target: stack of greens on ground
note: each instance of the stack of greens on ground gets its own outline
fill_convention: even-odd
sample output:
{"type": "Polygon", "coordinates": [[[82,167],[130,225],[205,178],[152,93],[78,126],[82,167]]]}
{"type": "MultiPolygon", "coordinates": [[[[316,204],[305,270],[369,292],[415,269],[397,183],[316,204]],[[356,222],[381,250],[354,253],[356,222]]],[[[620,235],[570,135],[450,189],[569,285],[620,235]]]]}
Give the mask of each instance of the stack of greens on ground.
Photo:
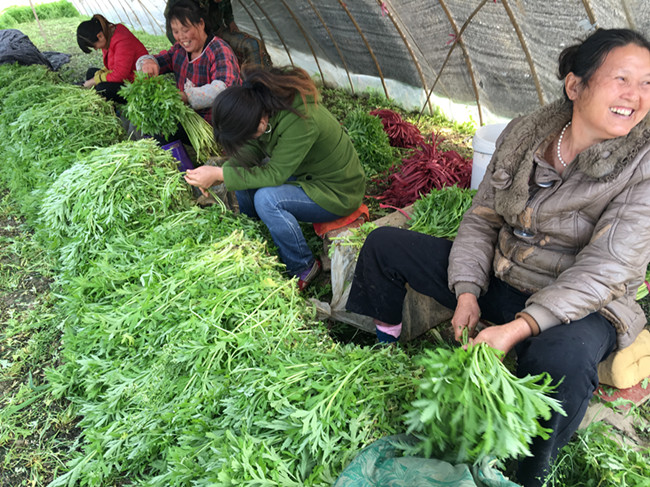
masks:
{"type": "Polygon", "coordinates": [[[40,66],[2,65],[0,69],[0,136],[4,142],[0,147],[0,155],[4,165],[0,178],[18,202],[24,214],[33,224],[44,192],[59,174],[70,167],[78,157],[98,147],[105,147],[122,139],[125,135],[119,120],[115,115],[111,104],[93,91],[84,90],[78,87],[60,84],[57,75],[40,66]]]}
{"type": "Polygon", "coordinates": [[[390,145],[388,136],[385,132],[381,120],[361,109],[357,109],[350,112],[342,122],[347,131],[359,156],[360,161],[368,178],[373,178],[386,171],[398,160],[397,153],[390,145]]]}

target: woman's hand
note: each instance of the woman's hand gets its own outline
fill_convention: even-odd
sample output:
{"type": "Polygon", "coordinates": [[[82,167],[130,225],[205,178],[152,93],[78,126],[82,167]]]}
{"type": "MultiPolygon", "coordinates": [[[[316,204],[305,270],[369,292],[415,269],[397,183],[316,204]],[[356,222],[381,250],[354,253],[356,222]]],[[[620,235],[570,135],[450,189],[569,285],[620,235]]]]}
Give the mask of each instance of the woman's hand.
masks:
{"type": "Polygon", "coordinates": [[[95,79],[94,78],[90,78],[84,82],[83,87],[88,88],[90,88],[96,85],[95,79]]]}
{"type": "Polygon", "coordinates": [[[474,344],[479,343],[486,343],[495,349],[503,351],[506,354],[519,342],[532,335],[532,332],[527,322],[523,318],[519,318],[502,325],[489,326],[484,329],[473,339],[469,341],[474,344]]]}
{"type": "Polygon", "coordinates": [[[185,92],[181,91],[180,94],[182,101],[186,104],[190,103],[187,95],[185,92]]]}
{"type": "Polygon", "coordinates": [[[207,166],[203,165],[195,169],[188,169],[185,174],[184,178],[187,183],[200,189],[204,195],[208,196],[206,189],[223,181],[223,171],[221,167],[213,166],[207,166]]]}
{"type": "Polygon", "coordinates": [[[456,309],[451,321],[456,341],[460,341],[465,328],[468,328],[469,336],[473,336],[475,328],[480,318],[480,310],[476,296],[470,293],[463,293],[458,297],[456,309]]]}
{"type": "Polygon", "coordinates": [[[152,59],[147,59],[142,62],[141,71],[151,76],[157,76],[159,73],[159,66],[157,62],[152,59]]]}

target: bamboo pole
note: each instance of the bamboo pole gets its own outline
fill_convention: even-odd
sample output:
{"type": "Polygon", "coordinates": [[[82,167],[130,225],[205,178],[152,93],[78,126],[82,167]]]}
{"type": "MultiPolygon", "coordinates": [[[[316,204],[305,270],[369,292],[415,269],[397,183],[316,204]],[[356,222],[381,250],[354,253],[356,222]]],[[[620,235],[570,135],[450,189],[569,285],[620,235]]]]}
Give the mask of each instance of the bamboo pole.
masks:
{"type": "MultiPolygon", "coordinates": [[[[419,62],[409,42],[406,36],[403,31],[398,24],[394,16],[388,8],[386,8],[385,12],[391,22],[400,36],[415,66],[421,81],[424,91],[427,92],[427,84],[419,62]]],[[[433,109],[430,100],[428,101],[430,113],[433,113],[433,109]]],[[[384,2],[381,0],[376,0],[381,7],[384,2]]],[[[399,18],[399,15],[395,15],[399,18]]]]}
{"type": "Polygon", "coordinates": [[[359,34],[367,49],[371,57],[374,62],[383,87],[386,98],[390,99],[384,76],[378,61],[373,51],[360,26],[343,0],[339,0],[339,3],[348,16],[351,21],[359,34]]]}
{"type": "Polygon", "coordinates": [[[283,38],[279,30],[271,19],[270,17],[259,3],[258,0],[252,0],[257,6],[265,17],[266,17],[274,31],[275,31],[287,54],[290,62],[293,67],[296,67],[291,56],[290,51],[283,38]]]}
{"type": "Polygon", "coordinates": [[[514,28],[528,64],[529,66],[530,72],[533,79],[540,103],[543,107],[545,103],[544,95],[541,87],[541,83],[530,52],[525,39],[523,32],[516,19],[513,12],[508,3],[508,0],[500,0],[514,28]]]}
{"type": "Polygon", "coordinates": [[[346,61],[341,50],[332,33],[321,14],[312,1],[313,0],[307,0],[310,5],[312,9],[318,17],[333,45],[337,52],[346,72],[347,77],[350,85],[351,91],[354,95],[355,91],[354,86],[351,77],[349,69],[346,61]]]}
{"type": "Polygon", "coordinates": [[[470,78],[476,101],[480,125],[483,125],[483,120],[482,109],[480,101],[478,86],[476,82],[476,78],[473,71],[473,66],[463,38],[459,38],[459,30],[455,21],[444,0],[438,0],[453,29],[455,35],[458,39],[459,44],[461,47],[470,78]]]}
{"type": "Polygon", "coordinates": [[[281,1],[285,8],[289,13],[294,21],[296,25],[302,34],[310,50],[318,68],[321,78],[323,82],[325,81],[323,72],[318,59],[308,35],[297,17],[284,0],[281,1]]]}
{"type": "Polygon", "coordinates": [[[34,5],[32,1],[33,0],[29,0],[29,3],[33,13],[35,19],[37,23],[42,37],[43,37],[44,41],[45,44],[48,49],[51,49],[51,47],[48,40],[44,30],[38,16],[34,5]]]}
{"type": "Polygon", "coordinates": [[[472,21],[474,17],[487,2],[489,0],[481,0],[480,4],[475,8],[467,19],[463,24],[449,50],[434,82],[428,93],[427,99],[420,112],[418,116],[418,121],[420,117],[421,117],[433,91],[445,67],[449,60],[454,49],[465,30],[472,21]]]}

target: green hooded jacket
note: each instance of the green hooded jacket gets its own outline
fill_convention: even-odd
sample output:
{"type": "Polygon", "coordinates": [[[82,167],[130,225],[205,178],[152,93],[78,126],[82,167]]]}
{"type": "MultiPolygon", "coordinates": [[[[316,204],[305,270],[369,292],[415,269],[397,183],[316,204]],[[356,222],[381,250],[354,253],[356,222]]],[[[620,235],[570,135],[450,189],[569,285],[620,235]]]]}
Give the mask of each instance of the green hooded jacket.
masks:
{"type": "Polygon", "coordinates": [[[342,216],[349,215],[361,205],[365,191],[365,174],[351,140],[335,117],[322,105],[313,103],[309,97],[306,107],[298,94],[292,106],[305,118],[287,110],[278,113],[269,119],[270,132],[248,142],[241,152],[253,153],[258,164],[248,168],[231,159],[223,165],[224,182],[228,190],[239,190],[278,186],[286,183],[299,185],[312,200],[327,211],[342,216]]]}

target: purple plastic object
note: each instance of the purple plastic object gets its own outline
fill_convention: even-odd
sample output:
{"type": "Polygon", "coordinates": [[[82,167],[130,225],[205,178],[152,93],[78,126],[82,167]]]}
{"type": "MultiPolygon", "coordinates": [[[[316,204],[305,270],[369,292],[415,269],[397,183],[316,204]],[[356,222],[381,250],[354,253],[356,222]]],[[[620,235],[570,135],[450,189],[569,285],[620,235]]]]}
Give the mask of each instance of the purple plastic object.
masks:
{"type": "Polygon", "coordinates": [[[194,166],[187,153],[181,141],[177,140],[165,145],[161,148],[168,151],[171,151],[173,157],[179,161],[178,167],[179,171],[184,172],[188,169],[194,169],[194,166]]]}

